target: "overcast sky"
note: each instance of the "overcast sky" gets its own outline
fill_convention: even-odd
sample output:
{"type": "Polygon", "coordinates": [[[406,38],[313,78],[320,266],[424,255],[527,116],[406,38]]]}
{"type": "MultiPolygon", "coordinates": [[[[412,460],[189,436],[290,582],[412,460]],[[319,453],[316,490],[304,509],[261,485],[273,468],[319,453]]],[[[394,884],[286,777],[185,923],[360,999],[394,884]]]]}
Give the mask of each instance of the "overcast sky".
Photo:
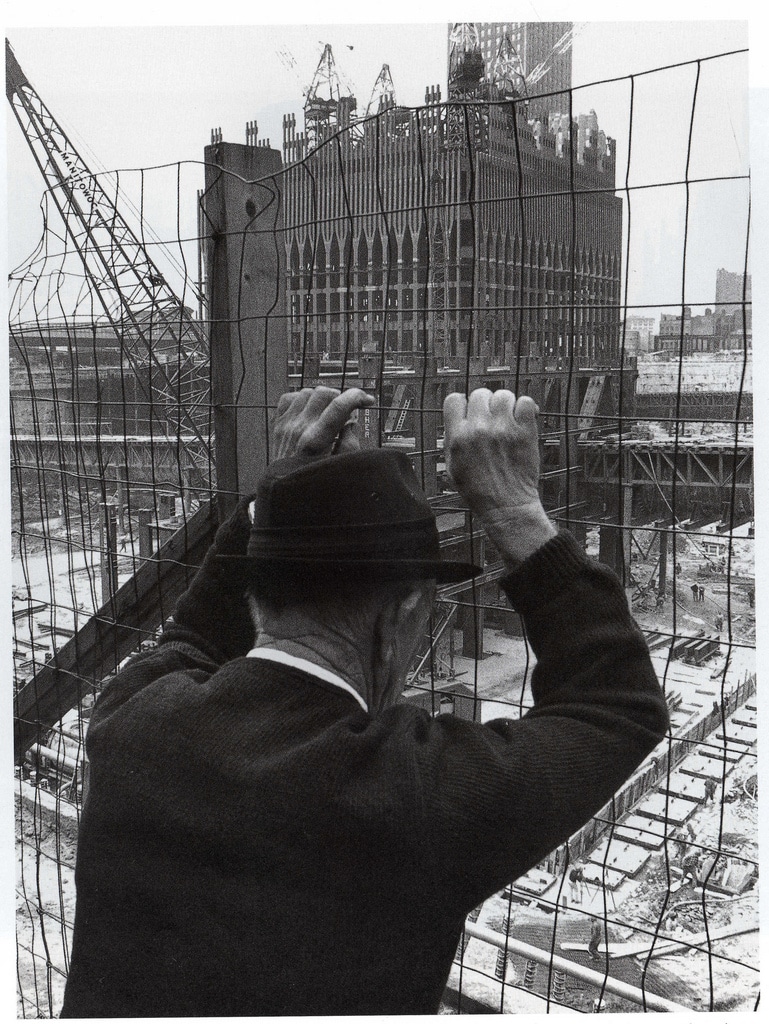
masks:
{"type": "MultiPolygon", "coordinates": [[[[179,161],[201,161],[212,127],[221,127],[225,141],[244,142],[246,121],[257,119],[261,136],[280,149],[282,114],[294,111],[301,129],[302,92],[310,82],[325,42],[332,43],[340,78],[357,95],[359,108],[364,110],[383,62],[390,65],[398,103],[421,105],[427,84],[446,84],[447,22],[394,24],[310,24],[230,26],[9,28],[7,34],[23,70],[94,170],[149,167],[179,161]]],[[[680,303],[687,190],[683,187],[638,188],[683,179],[697,67],[693,66],[636,78],[630,175],[631,195],[630,303],[680,303]]],[[[577,21],[573,49],[573,82],[577,86],[744,48],[749,43],[746,21],[583,22],[577,21]]],[[[690,177],[746,175],[748,169],[747,60],[745,56],[701,63],[694,123],[690,177]]],[[[747,183],[735,181],[689,188],[686,301],[713,302],[717,266],[740,271],[745,259],[747,183]]],[[[27,257],[40,239],[42,179],[8,106],[7,125],[9,267],[14,268],[27,257]]],[[[618,188],[624,186],[628,139],[630,89],[628,80],[574,92],[574,112],[596,109],[601,127],[617,140],[618,188]]],[[[161,171],[143,177],[148,217],[160,238],[175,236],[175,212],[161,171]]],[[[202,180],[202,168],[185,167],[183,212],[194,233],[194,195],[202,180]]],[[[507,16],[536,17],[530,4],[505,11],[507,16]]],[[[487,21],[504,17],[492,10],[487,21]]]]}

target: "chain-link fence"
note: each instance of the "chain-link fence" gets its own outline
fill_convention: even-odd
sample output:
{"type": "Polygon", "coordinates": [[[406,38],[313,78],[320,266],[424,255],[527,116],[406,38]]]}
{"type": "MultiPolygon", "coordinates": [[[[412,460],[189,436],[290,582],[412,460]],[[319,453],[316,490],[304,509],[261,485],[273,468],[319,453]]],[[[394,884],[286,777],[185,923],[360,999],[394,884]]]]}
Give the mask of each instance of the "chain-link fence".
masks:
{"type": "MultiPolygon", "coordinates": [[[[444,554],[470,553],[485,569],[474,583],[444,587],[404,697],[431,711],[483,721],[527,711],[533,658],[522,625],[498,589],[504,568],[446,478],[440,409],[446,394],[482,386],[531,393],[540,406],[543,498],[551,515],[619,574],[650,646],[671,712],[671,734],[596,817],[543,863],[470,914],[443,1001],[448,1012],[754,1008],[758,991],[757,812],[749,195],[745,138],[713,136],[714,105],[739,101],[747,55],[737,52],[559,94],[554,113],[529,98],[443,100],[433,89],[420,109],[392,106],[366,121],[331,124],[321,109],[302,133],[286,118],[282,156],[254,142],[239,147],[214,137],[202,163],[93,176],[81,170],[44,196],[45,230],[36,253],[11,275],[11,382],[14,688],[16,719],[18,990],[22,1016],[54,1016],[60,1008],[74,913],[74,856],[85,780],[84,737],[94,697],[126,658],[152,645],[236,494],[248,491],[269,457],[269,420],[280,392],[308,385],[362,386],[377,398],[360,422],[361,444],[398,448],[410,455],[436,513],[444,554]],[[741,263],[721,267],[706,293],[697,269],[700,248],[735,234],[742,239],[741,263]],[[627,136],[609,139],[592,109],[609,99],[626,105],[627,136]],[[662,267],[658,292],[645,296],[637,283],[655,257],[662,267]],[[654,124],[653,88],[670,88],[664,124],[654,124]],[[176,226],[158,238],[148,226],[171,208],[176,226]],[[656,229],[664,242],[653,258],[649,240],[656,229]]],[[[23,109],[26,132],[46,114],[23,109]]]]}

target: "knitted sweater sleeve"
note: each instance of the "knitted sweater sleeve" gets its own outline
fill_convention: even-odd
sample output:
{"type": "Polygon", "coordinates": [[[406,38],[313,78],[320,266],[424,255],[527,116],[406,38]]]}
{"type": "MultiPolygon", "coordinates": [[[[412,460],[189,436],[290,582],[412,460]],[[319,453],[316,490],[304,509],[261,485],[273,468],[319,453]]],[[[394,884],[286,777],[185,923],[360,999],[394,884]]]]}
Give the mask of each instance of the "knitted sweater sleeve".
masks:
{"type": "Polygon", "coordinates": [[[406,771],[418,782],[421,804],[418,812],[426,824],[426,855],[442,887],[456,887],[458,899],[468,910],[537,863],[596,814],[666,733],[669,723],[666,702],[653,670],[643,635],[629,613],[624,592],[614,572],[588,558],[570,534],[562,531],[506,578],[502,585],[514,608],[523,615],[528,638],[538,661],[530,679],[534,706],[521,718],[497,720],[482,726],[446,716],[410,725],[414,729],[406,771]]]}
{"type": "Polygon", "coordinates": [[[248,507],[251,498],[243,498],[232,514],[218,529],[214,541],[190,586],[178,601],[170,623],[166,626],[161,644],[180,643],[198,648],[220,665],[231,659],[247,654],[253,645],[255,631],[245,596],[248,570],[238,561],[223,560],[219,556],[245,556],[250,530],[248,507]]]}
{"type": "Polygon", "coordinates": [[[247,654],[253,645],[255,631],[244,594],[247,580],[240,563],[220,560],[218,555],[245,555],[250,528],[248,506],[250,498],[240,501],[234,512],[218,529],[212,545],[188,588],[178,601],[156,649],[133,658],[118,674],[107,682],[97,703],[93,721],[101,720],[142,690],[159,680],[180,672],[192,683],[203,682],[229,660],[247,654]]]}

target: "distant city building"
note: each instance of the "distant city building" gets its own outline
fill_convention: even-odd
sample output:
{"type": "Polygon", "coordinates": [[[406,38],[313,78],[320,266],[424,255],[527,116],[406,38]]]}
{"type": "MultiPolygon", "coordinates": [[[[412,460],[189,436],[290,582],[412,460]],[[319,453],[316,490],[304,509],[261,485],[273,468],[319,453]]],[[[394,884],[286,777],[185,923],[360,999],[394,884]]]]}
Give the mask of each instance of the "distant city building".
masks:
{"type": "Polygon", "coordinates": [[[687,355],[700,352],[713,352],[721,349],[720,338],[716,332],[716,320],[711,309],[707,309],[704,315],[692,315],[691,307],[685,306],[683,315],[662,313],[660,317],[659,333],[657,339],[656,350],[671,356],[682,354],[687,355]]]}
{"type": "MultiPolygon", "coordinates": [[[[722,296],[713,309],[707,308],[704,314],[694,316],[689,306],[683,307],[683,314],[661,313],[659,331],[654,340],[653,350],[665,358],[733,350],[750,350],[752,346],[752,315],[750,306],[741,302],[730,304],[727,299],[738,291],[742,296],[743,276],[719,270],[717,275],[716,294],[722,296]]],[[[746,296],[750,296],[750,277],[747,278],[746,296]]]]}
{"type": "Polygon", "coordinates": [[[642,352],[641,345],[641,336],[638,330],[625,328],[622,332],[621,336],[624,347],[624,353],[626,357],[637,356],[642,352]]]}
{"type": "Polygon", "coordinates": [[[747,275],[731,272],[719,267],[717,271],[715,303],[721,312],[732,313],[741,311],[743,307],[743,302],[751,303],[751,275],[747,275]]]}
{"type": "Polygon", "coordinates": [[[626,354],[642,354],[653,350],[655,331],[655,318],[638,315],[628,315],[625,319],[625,334],[626,354]],[[628,344],[632,341],[635,345],[635,352],[631,352],[628,344]]]}

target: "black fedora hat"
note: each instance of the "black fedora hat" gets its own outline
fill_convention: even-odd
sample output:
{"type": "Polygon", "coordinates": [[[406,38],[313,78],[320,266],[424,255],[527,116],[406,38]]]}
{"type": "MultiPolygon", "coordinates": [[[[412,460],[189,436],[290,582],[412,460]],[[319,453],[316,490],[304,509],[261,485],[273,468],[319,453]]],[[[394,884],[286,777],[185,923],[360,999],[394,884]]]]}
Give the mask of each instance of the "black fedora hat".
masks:
{"type": "Polygon", "coordinates": [[[442,560],[435,517],[406,454],[400,452],[372,448],[308,461],[304,456],[282,459],[270,464],[260,481],[251,508],[252,526],[246,556],[218,556],[248,564],[261,571],[290,577],[355,571],[377,579],[434,579],[440,583],[457,582],[476,576],[482,569],[470,563],[442,560]]]}

